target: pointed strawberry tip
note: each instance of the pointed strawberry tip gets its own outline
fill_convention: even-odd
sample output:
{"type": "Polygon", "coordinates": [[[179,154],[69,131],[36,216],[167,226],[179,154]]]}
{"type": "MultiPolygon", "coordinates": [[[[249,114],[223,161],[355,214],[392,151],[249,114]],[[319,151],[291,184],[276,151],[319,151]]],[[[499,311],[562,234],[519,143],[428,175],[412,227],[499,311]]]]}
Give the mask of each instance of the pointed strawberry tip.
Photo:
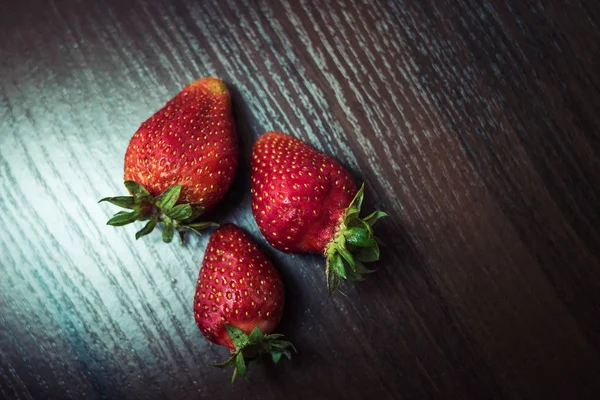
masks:
{"type": "Polygon", "coordinates": [[[217,78],[213,77],[206,77],[197,80],[188,85],[189,88],[201,87],[205,89],[209,94],[216,95],[228,95],[229,91],[226,84],[221,80],[217,78]]]}

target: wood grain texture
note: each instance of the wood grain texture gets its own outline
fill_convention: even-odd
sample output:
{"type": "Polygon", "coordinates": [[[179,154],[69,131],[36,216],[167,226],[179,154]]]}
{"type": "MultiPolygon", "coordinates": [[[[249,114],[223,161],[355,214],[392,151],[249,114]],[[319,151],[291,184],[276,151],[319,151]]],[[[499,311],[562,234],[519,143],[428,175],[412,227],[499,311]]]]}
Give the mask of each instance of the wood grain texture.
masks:
{"type": "Polygon", "coordinates": [[[592,1],[544,2],[474,0],[422,1],[163,1],[5,0],[0,9],[0,278],[0,399],[180,399],[184,398],[393,399],[446,398],[483,399],[596,399],[600,392],[600,5],[592,1]],[[219,76],[231,86],[242,154],[240,171],[232,189],[211,217],[237,223],[257,238],[284,276],[288,299],[281,329],[300,349],[295,361],[252,369],[249,380],[230,385],[228,372],[210,367],[227,353],[205,341],[196,328],[191,309],[195,281],[208,237],[192,238],[187,246],[163,245],[158,235],[134,241],[135,226],[117,229],[104,225],[113,208],[95,203],[102,197],[124,192],[121,180],[125,147],[137,126],[189,82],[205,75],[219,76]],[[367,189],[366,209],[383,209],[392,215],[377,228],[386,245],[377,273],[361,284],[345,287],[347,296],[326,297],[323,260],[317,256],[285,255],[269,247],[259,233],[249,208],[249,153],[255,137],[268,130],[285,130],[339,159],[367,189]]]}

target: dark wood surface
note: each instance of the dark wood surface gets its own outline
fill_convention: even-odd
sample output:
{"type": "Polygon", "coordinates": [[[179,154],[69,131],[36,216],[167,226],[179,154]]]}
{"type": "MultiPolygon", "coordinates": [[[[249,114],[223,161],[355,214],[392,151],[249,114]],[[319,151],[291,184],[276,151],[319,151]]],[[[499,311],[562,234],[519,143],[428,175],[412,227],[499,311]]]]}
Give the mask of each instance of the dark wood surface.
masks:
{"type": "Polygon", "coordinates": [[[455,398],[474,399],[600,399],[600,3],[596,1],[288,1],[164,1],[4,0],[0,7],[0,391],[1,399],[273,399],[389,399],[455,398]],[[253,367],[248,382],[229,383],[229,373],[209,366],[228,352],[205,341],[195,326],[191,307],[195,281],[208,237],[193,238],[186,247],[162,244],[158,233],[136,242],[132,236],[138,226],[118,229],[104,225],[114,208],[97,202],[100,197],[122,193],[122,164],[126,144],[138,125],[190,81],[209,74],[223,78],[231,86],[242,155],[240,171],[232,189],[211,217],[236,223],[252,233],[283,274],[287,291],[286,313],[279,330],[295,342],[300,352],[292,362],[253,367]],[[386,245],[377,272],[367,281],[344,288],[348,297],[326,295],[323,260],[317,256],[285,255],[269,247],[259,233],[249,207],[249,153],[255,137],[268,130],[282,130],[307,141],[341,161],[367,189],[366,209],[385,209],[391,216],[377,228],[386,245]]]}

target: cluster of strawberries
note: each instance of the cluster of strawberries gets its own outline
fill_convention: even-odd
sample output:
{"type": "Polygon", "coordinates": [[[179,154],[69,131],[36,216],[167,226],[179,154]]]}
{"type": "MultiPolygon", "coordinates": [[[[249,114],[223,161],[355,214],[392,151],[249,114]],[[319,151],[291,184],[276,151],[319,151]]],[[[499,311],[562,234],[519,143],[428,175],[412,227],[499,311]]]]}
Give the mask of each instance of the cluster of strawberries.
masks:
{"type": "MultiPolygon", "coordinates": [[[[163,242],[171,242],[177,231],[182,244],[185,231],[197,232],[217,224],[207,221],[197,221],[202,214],[215,206],[228,190],[234,178],[238,164],[238,147],[229,91],[221,80],[210,77],[195,81],[187,86],[161,109],[143,123],[133,136],[126,151],[124,173],[125,185],[131,195],[101,199],[130,210],[117,213],[108,221],[109,225],[120,226],[140,220],[148,222],[136,234],[136,239],[148,234],[161,222],[163,242]]],[[[253,147],[251,159],[251,177],[252,211],[261,232],[273,247],[287,253],[319,253],[325,255],[327,285],[330,294],[338,288],[340,279],[362,280],[369,271],[362,263],[379,260],[379,246],[372,227],[385,213],[376,211],[363,218],[359,217],[363,196],[363,187],[358,189],[348,173],[339,163],[301,141],[283,133],[268,132],[258,138],[253,147]]],[[[199,274],[193,306],[196,323],[204,336],[214,343],[228,347],[232,355],[219,367],[233,365],[235,375],[245,376],[248,362],[259,359],[267,353],[275,363],[283,356],[291,358],[292,343],[280,339],[282,335],[272,333],[281,319],[284,302],[284,288],[279,273],[249,235],[233,224],[224,224],[214,231],[209,240],[199,274]]]]}

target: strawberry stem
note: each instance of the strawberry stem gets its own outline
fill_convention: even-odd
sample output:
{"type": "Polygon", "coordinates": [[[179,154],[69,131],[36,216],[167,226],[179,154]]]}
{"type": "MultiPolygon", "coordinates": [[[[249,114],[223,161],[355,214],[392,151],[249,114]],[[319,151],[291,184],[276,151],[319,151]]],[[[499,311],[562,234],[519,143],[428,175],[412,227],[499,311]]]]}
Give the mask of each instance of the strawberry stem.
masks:
{"type": "Polygon", "coordinates": [[[204,213],[204,207],[192,204],[177,204],[180,197],[182,186],[178,184],[171,186],[155,198],[147,190],[144,186],[134,181],[124,181],[125,186],[132,195],[128,196],[107,197],[100,200],[99,203],[106,201],[118,206],[133,211],[127,212],[121,211],[114,215],[106,224],[113,226],[123,226],[139,220],[148,221],[144,227],[136,233],[136,240],[152,232],[159,222],[163,224],[162,238],[164,242],[170,243],[174,236],[175,232],[179,232],[180,244],[183,244],[184,231],[191,231],[197,234],[201,231],[217,224],[209,221],[192,222],[204,213]]]}
{"type": "Polygon", "coordinates": [[[233,365],[232,384],[237,376],[246,377],[248,366],[252,361],[261,362],[263,355],[269,355],[274,363],[277,364],[283,355],[291,360],[291,350],[297,351],[291,342],[278,339],[284,335],[278,334],[263,334],[258,325],[253,329],[250,335],[246,335],[243,331],[236,327],[225,324],[226,329],[231,340],[235,348],[228,359],[222,363],[213,365],[214,367],[225,368],[233,365]]]}
{"type": "Polygon", "coordinates": [[[378,261],[380,255],[378,241],[373,232],[373,225],[381,218],[387,216],[386,212],[376,211],[363,218],[359,217],[364,196],[364,182],[363,184],[346,210],[340,226],[332,241],[328,245],[325,252],[326,260],[326,272],[327,286],[329,295],[338,290],[340,279],[349,279],[353,281],[361,281],[365,279],[366,275],[375,271],[365,267],[363,263],[378,261]]]}

